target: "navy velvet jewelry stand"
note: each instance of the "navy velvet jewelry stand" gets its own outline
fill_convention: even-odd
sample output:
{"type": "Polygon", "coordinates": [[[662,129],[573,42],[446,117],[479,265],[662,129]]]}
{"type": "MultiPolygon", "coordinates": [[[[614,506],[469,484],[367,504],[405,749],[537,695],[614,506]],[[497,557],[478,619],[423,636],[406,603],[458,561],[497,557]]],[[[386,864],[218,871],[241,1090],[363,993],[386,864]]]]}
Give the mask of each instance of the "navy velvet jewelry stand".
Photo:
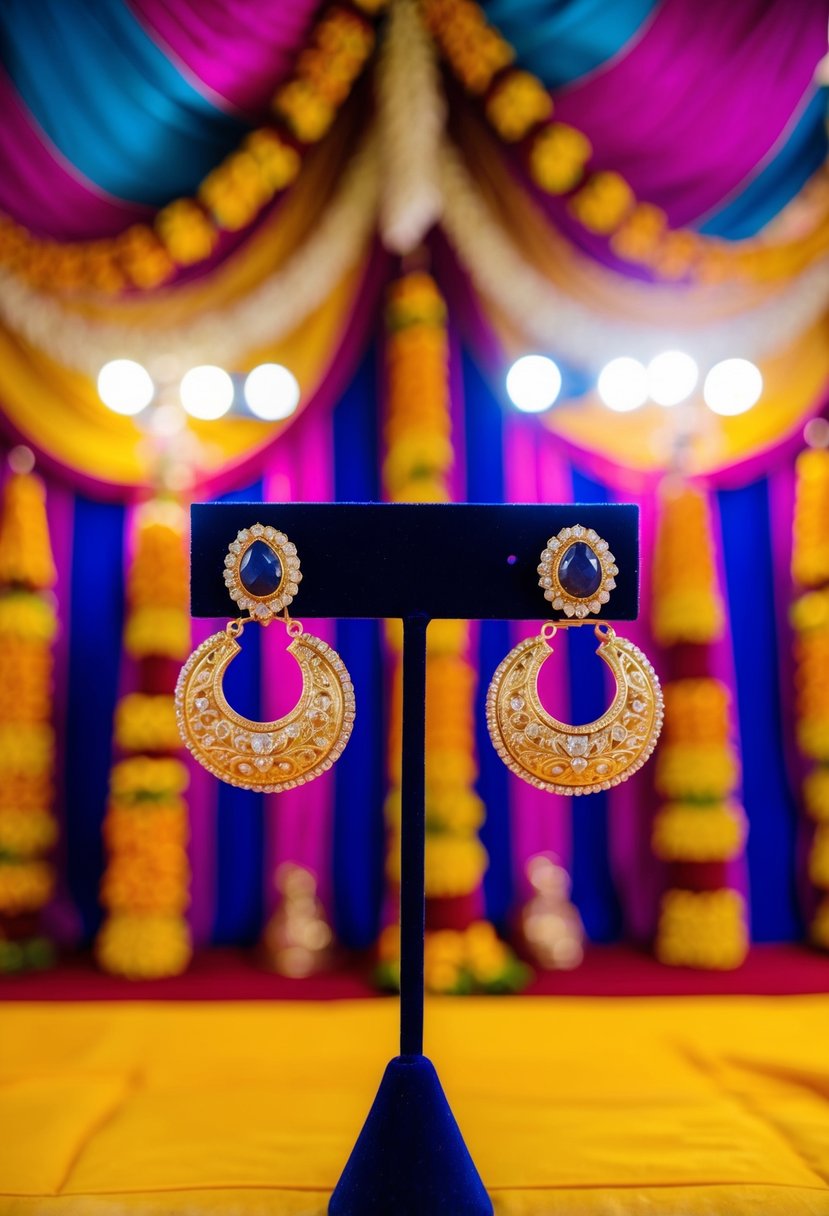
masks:
{"type": "Polygon", "coordinates": [[[430,618],[539,620],[551,618],[535,572],[546,539],[574,523],[593,528],[608,541],[620,571],[607,619],[634,619],[638,611],[638,507],[626,505],[203,504],[192,507],[192,614],[198,617],[233,616],[222,577],[223,559],[238,530],[258,522],[282,529],[297,546],[304,578],[292,608],[298,618],[402,618],[404,629],[401,877],[400,1055],[389,1062],[374,1103],[329,1204],[329,1216],[490,1216],[493,1209],[429,1059],[423,1055],[424,893],[424,787],[426,631],[430,618]]]}

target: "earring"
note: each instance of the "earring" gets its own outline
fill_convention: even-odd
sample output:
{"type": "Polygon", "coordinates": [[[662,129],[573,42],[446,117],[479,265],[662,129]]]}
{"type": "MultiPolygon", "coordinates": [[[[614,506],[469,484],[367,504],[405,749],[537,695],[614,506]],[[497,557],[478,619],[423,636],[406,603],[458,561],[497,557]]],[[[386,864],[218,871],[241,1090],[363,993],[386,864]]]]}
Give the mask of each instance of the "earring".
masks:
{"type": "Polygon", "coordinates": [[[544,595],[554,610],[563,611],[567,617],[585,618],[589,611],[596,615],[609,600],[611,591],[616,587],[615,576],[619,572],[607,542],[593,530],[578,525],[561,529],[558,535],[549,539],[538,566],[539,584],[544,590],[544,595]]]}
{"type": "MultiPolygon", "coordinates": [[[[625,781],[642,767],[654,750],[663,722],[663,696],[657,675],[643,652],[604,623],[579,619],[543,625],[540,635],[523,641],[508,654],[494,674],[487,694],[487,724],[494,747],[510,771],[538,788],[570,796],[594,793],[625,781]],[[540,669],[553,650],[550,643],[559,629],[592,624],[599,644],[596,653],[607,663],[616,680],[616,692],[610,708],[593,723],[575,726],[560,722],[542,707],[536,686],[540,669]]],[[[567,528],[549,540],[539,567],[546,598],[570,616],[585,617],[587,609],[594,611],[610,598],[600,599],[600,590],[608,592],[617,570],[606,545],[591,529],[567,528]],[[582,542],[596,559],[595,563],[574,546],[582,542]]]]}
{"type": "Polygon", "coordinates": [[[250,615],[229,621],[225,629],[211,636],[191,654],[180,673],[174,698],[181,739],[200,764],[215,776],[233,786],[264,792],[281,792],[309,782],[331,767],[344,749],[352,731],[355,714],[354,686],[339,655],[321,639],[305,632],[301,623],[289,617],[287,609],[296,594],[302,577],[296,548],[280,530],[258,524],[240,531],[227,550],[224,577],[231,598],[250,615]],[[291,641],[287,649],[299,665],[302,675],[302,694],[296,707],[282,718],[267,723],[253,722],[232,710],[221,687],[226,669],[240,650],[238,639],[249,620],[268,625],[276,618],[283,621],[291,641]]]}

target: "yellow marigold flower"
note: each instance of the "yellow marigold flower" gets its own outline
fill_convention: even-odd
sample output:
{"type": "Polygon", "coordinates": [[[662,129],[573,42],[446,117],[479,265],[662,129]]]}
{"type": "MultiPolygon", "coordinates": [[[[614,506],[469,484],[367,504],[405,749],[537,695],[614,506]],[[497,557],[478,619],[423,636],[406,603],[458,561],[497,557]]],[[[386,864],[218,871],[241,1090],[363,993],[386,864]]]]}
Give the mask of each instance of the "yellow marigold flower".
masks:
{"type": "Polygon", "coordinates": [[[803,781],[803,792],[806,809],[811,818],[819,822],[829,822],[829,768],[821,765],[812,769],[803,781]]]}
{"type": "Polygon", "coordinates": [[[688,231],[667,232],[653,258],[653,266],[663,277],[671,279],[680,279],[692,273],[704,247],[703,241],[695,233],[688,231]]]}
{"type": "Polygon", "coordinates": [[[47,523],[45,490],[41,479],[33,473],[15,473],[7,478],[2,491],[2,509],[0,513],[0,584],[22,585],[37,590],[53,587],[56,577],[47,523]]]}
{"type": "Polygon", "coordinates": [[[706,678],[687,678],[669,682],[664,688],[666,736],[669,740],[684,743],[726,743],[730,735],[729,714],[731,700],[729,690],[719,679],[706,678]]]}
{"type": "Polygon", "coordinates": [[[115,714],[115,741],[122,750],[135,752],[176,750],[182,746],[176,719],[174,697],[166,694],[151,695],[138,692],[125,695],[118,704],[115,714]]]}
{"type": "Polygon", "coordinates": [[[796,466],[797,476],[793,533],[792,572],[795,581],[806,587],[818,586],[829,580],[829,538],[826,534],[825,522],[829,514],[829,450],[811,447],[799,455],[796,466]]]}
{"type": "Polygon", "coordinates": [[[54,731],[48,723],[1,723],[0,728],[0,774],[5,779],[5,774],[12,773],[31,775],[47,774],[51,769],[54,753],[54,731]]]}
{"type": "Polygon", "coordinates": [[[127,620],[124,633],[124,647],[133,658],[156,656],[184,659],[190,650],[190,619],[181,609],[148,606],[131,613],[127,620]]]}
{"type": "Polygon", "coordinates": [[[416,271],[398,278],[388,290],[386,309],[387,322],[392,330],[417,323],[423,323],[440,329],[444,326],[447,315],[446,305],[434,279],[426,272],[416,271]]]}
{"type": "Polygon", "coordinates": [[[537,77],[525,71],[513,70],[505,75],[496,85],[486,102],[486,112],[490,122],[502,138],[510,143],[522,139],[534,125],[545,120],[553,113],[553,103],[549,94],[537,77]]]}
{"type": "Polygon", "coordinates": [[[656,753],[655,786],[660,794],[671,800],[723,800],[731,793],[737,782],[739,774],[738,763],[733,749],[728,745],[701,745],[667,742],[656,753]]]}
{"type": "Polygon", "coordinates": [[[334,107],[314,90],[310,83],[300,79],[295,79],[282,86],[277,92],[273,100],[272,106],[275,113],[284,120],[295,136],[304,143],[315,143],[322,139],[332,125],[335,115],[334,107]]]}
{"type": "Polygon", "coordinates": [[[145,797],[156,798],[181,795],[190,781],[187,767],[177,759],[137,756],[120,761],[112,767],[110,777],[112,794],[117,798],[137,800],[145,797]]]}
{"type": "Polygon", "coordinates": [[[394,445],[389,451],[383,465],[384,478],[389,492],[394,495],[398,487],[405,484],[413,476],[441,475],[446,473],[454,464],[454,452],[450,439],[421,431],[420,435],[413,433],[409,438],[394,445]]]}
{"type": "Polygon", "coordinates": [[[248,151],[239,151],[229,156],[201,182],[198,193],[199,198],[219,226],[227,231],[236,231],[250,224],[267,201],[272,197],[273,191],[256,158],[248,151]]]}
{"type": "Polygon", "coordinates": [[[700,862],[729,860],[739,855],[743,847],[746,834],[746,822],[742,809],[735,802],[698,807],[676,803],[663,806],[654,821],[652,843],[654,854],[662,860],[700,862]]]}
{"type": "Polygon", "coordinates": [[[54,884],[54,872],[49,864],[40,860],[26,860],[24,861],[0,861],[0,913],[13,916],[36,911],[43,907],[51,897],[54,884]]]}
{"type": "Polygon", "coordinates": [[[160,210],[156,216],[155,228],[174,262],[183,266],[188,266],[209,257],[216,245],[217,233],[204,211],[191,199],[178,199],[160,210]]]}
{"type": "Polygon", "coordinates": [[[167,251],[157,235],[149,225],[140,224],[131,226],[117,239],[118,259],[130,282],[136,286],[145,289],[157,287],[171,277],[175,270],[175,266],[167,251]]]}
{"type": "Polygon", "coordinates": [[[274,192],[280,191],[292,183],[298,175],[301,165],[301,158],[296,149],[281,138],[276,131],[269,128],[261,128],[252,132],[245,140],[243,146],[256,159],[265,180],[274,192]]]}
{"type": "Polygon", "coordinates": [[[142,915],[114,914],[106,921],[96,941],[96,952],[99,963],[106,971],[132,979],[150,979],[181,974],[188,966],[192,952],[189,928],[182,917],[159,914],[142,915]]]}
{"type": "Polygon", "coordinates": [[[678,486],[668,486],[664,495],[654,557],[652,622],[655,637],[662,645],[673,645],[681,642],[702,643],[713,641],[722,636],[725,617],[716,574],[714,541],[707,497],[695,487],[683,483],[678,486]]]}
{"type": "Polygon", "coordinates": [[[46,809],[30,810],[11,808],[0,809],[0,852],[19,857],[30,857],[46,851],[53,846],[57,838],[57,823],[46,809]]]}
{"type": "Polygon", "coordinates": [[[663,896],[655,952],[661,962],[671,965],[708,969],[734,969],[744,961],[748,948],[748,937],[743,898],[730,888],[714,891],[696,892],[672,889],[663,896]]]}
{"type": "Polygon", "coordinates": [[[54,640],[57,632],[57,620],[53,599],[39,592],[19,591],[15,590],[0,594],[0,634],[5,639],[36,643],[47,646],[54,640]]]}
{"type": "Polygon", "coordinates": [[[804,631],[816,629],[826,629],[829,625],[829,590],[822,590],[809,592],[799,597],[791,606],[790,615],[792,626],[799,631],[804,631]]]}
{"type": "Polygon", "coordinates": [[[821,716],[802,718],[796,723],[796,732],[798,745],[803,754],[810,758],[824,763],[829,762],[829,713],[825,709],[821,716]]]}
{"type": "Polygon", "coordinates": [[[606,235],[616,230],[636,203],[634,194],[627,182],[617,173],[610,171],[601,171],[593,174],[570,201],[569,205],[572,212],[587,229],[594,233],[606,235]]]}
{"type": "Polygon", "coordinates": [[[651,260],[667,230],[667,216],[662,209],[652,204],[644,203],[637,203],[626,219],[610,238],[610,246],[616,254],[630,261],[645,263],[651,260]]]}
{"type": "Polygon", "coordinates": [[[591,143],[583,133],[566,124],[556,122],[540,131],[534,138],[529,159],[530,171],[534,181],[545,191],[552,194],[562,194],[574,188],[583,177],[585,166],[592,153],[591,143]]]}

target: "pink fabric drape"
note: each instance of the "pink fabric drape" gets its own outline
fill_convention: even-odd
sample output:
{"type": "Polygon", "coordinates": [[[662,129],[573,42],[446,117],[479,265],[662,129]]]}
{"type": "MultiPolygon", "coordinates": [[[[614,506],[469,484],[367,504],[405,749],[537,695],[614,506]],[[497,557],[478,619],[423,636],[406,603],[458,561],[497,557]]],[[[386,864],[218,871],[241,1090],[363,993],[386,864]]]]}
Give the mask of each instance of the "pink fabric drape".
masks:
{"type": "Polygon", "coordinates": [[[256,118],[261,116],[278,84],[289,72],[295,56],[306,40],[316,12],[322,6],[314,0],[261,0],[254,4],[239,0],[129,0],[130,6],[154,38],[197,82],[226,103],[226,107],[256,118]]]}
{"type": "MultiPolygon", "coordinates": [[[[295,790],[265,796],[266,827],[265,892],[266,915],[277,899],[272,877],[281,862],[294,862],[311,870],[317,878],[319,897],[331,912],[331,844],[334,797],[334,776],[331,772],[295,790]]],[[[273,450],[265,475],[265,501],[324,502],[333,499],[333,441],[331,415],[318,409],[309,411],[273,450]]],[[[273,626],[263,638],[262,659],[262,712],[269,719],[286,709],[279,697],[280,672],[284,640],[279,626],[273,626]]],[[[331,644],[335,644],[335,631],[331,621],[313,620],[306,623],[307,629],[331,644]]],[[[302,586],[291,610],[302,621],[302,586]]]]}
{"type": "MultiPolygon", "coordinates": [[[[573,499],[565,465],[556,441],[538,422],[510,415],[504,421],[505,463],[505,498],[511,502],[565,503],[573,499]]],[[[571,870],[572,854],[571,820],[572,798],[550,794],[516,778],[510,782],[511,817],[513,840],[513,859],[517,902],[522,904],[531,892],[525,873],[527,859],[538,852],[554,852],[567,870],[571,870]]],[[[569,714],[569,696],[566,640],[560,638],[556,640],[558,681],[547,684],[545,698],[548,710],[554,715],[566,720],[569,714]]],[[[544,616],[545,601],[539,588],[539,624],[517,622],[512,632],[514,644],[537,631],[544,616]]],[[[539,556],[547,537],[541,537],[539,543],[539,556]]]]}

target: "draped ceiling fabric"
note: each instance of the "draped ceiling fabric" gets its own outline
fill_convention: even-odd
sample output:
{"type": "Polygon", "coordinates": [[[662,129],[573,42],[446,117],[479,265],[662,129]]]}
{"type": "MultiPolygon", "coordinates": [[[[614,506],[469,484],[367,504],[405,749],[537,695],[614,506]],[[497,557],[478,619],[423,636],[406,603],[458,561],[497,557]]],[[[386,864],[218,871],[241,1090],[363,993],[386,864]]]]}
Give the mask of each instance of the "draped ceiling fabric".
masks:
{"type": "MultiPolygon", "coordinates": [[[[105,410],[94,389],[96,369],[108,358],[137,356],[160,378],[197,362],[217,361],[239,372],[268,359],[290,366],[302,386],[301,408],[288,423],[265,424],[238,416],[192,426],[200,445],[194,498],[378,498],[379,299],[397,264],[382,240],[394,190],[389,167],[412,165],[441,218],[426,238],[432,269],[452,308],[454,403],[464,439],[457,445],[470,500],[639,500],[646,552],[653,536],[654,494],[671,444],[670,413],[653,406],[614,416],[594,396],[596,371],[607,358],[681,345],[705,364],[743,354],[762,366],[766,387],[760,405],[742,417],[707,419],[695,437],[689,463],[715,496],[731,613],[746,806],[751,823],[746,874],[755,938],[797,937],[800,914],[795,883],[795,810],[787,758],[785,594],[791,497],[790,461],[807,418],[822,410],[829,373],[829,180],[826,176],[826,98],[816,73],[825,52],[829,4],[805,0],[741,0],[703,7],[690,0],[490,0],[480,8],[515,51],[515,67],[537,77],[554,101],[553,119],[588,136],[593,173],[621,174],[638,202],[660,208],[670,229],[714,254],[718,274],[697,278],[623,257],[614,241],[576,219],[568,197],[545,193],[529,173],[525,142],[503,140],[435,44],[434,89],[399,72],[378,81],[394,22],[368,5],[344,6],[375,26],[377,46],[324,136],[289,141],[302,155],[298,175],[237,226],[219,227],[201,255],[179,260],[156,286],[129,284],[121,291],[42,274],[43,265],[100,265],[128,230],[147,234],[175,200],[202,198],[200,184],[272,119],[273,95],[322,53],[315,31],[334,7],[297,0],[99,0],[94,6],[8,0],[2,7],[0,230],[0,391],[6,440],[30,443],[48,480],[64,639],[58,652],[67,879],[87,937],[95,930],[113,705],[118,694],[123,570],[131,503],[147,490],[152,444],[142,423],[105,410]],[[542,419],[510,415],[501,388],[506,361],[531,349],[550,352],[564,370],[564,399],[542,419]],[[748,579],[763,592],[746,597],[748,579]]],[[[327,791],[281,815],[261,814],[261,797],[203,782],[193,803],[193,921],[197,940],[250,940],[261,924],[274,862],[287,855],[316,860],[323,840],[332,840],[331,882],[323,889],[345,942],[366,945],[376,932],[382,897],[382,654],[376,626],[341,622],[336,641],[367,687],[355,735],[327,791]]],[[[572,869],[576,899],[594,938],[651,932],[660,879],[648,857],[649,807],[620,789],[586,801],[571,822],[513,786],[481,739],[489,912],[503,921],[511,907],[521,858],[515,851],[556,845],[572,869]]],[[[572,709],[585,721],[602,706],[603,686],[577,639],[569,675],[572,709]]],[[[255,641],[236,672],[239,706],[257,713],[265,697],[255,641]]],[[[508,627],[489,623],[478,634],[482,672],[493,669],[509,645],[508,627]]],[[[645,619],[637,637],[651,648],[645,619]]]]}

